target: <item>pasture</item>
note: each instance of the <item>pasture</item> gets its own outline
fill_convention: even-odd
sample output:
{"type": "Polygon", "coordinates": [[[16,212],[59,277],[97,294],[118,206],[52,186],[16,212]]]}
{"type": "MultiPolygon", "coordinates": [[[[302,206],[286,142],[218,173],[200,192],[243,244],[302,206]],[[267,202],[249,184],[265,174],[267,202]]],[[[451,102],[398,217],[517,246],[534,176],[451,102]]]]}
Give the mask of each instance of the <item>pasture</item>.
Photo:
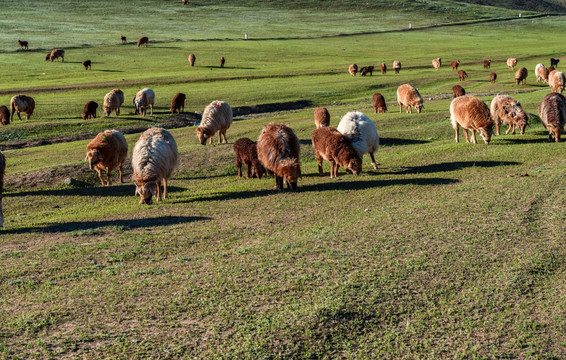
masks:
{"type": "Polygon", "coordinates": [[[227,1],[214,5],[196,0],[184,8],[180,2],[134,0],[136,7],[97,0],[73,5],[60,1],[38,2],[25,22],[16,1],[5,1],[9,20],[1,20],[7,35],[0,39],[0,105],[7,105],[12,96],[22,92],[35,98],[36,110],[30,119],[0,127],[0,148],[7,160],[3,205],[5,225],[0,231],[0,359],[154,358],[245,359],[558,359],[566,357],[566,244],[566,162],[564,142],[551,143],[538,118],[538,104],[551,89],[535,80],[534,66],[565,55],[559,34],[566,25],[565,16],[528,18],[533,12],[478,6],[444,0],[415,3],[419,10],[410,15],[413,31],[386,31],[407,29],[409,3],[389,0],[383,10],[356,0],[319,7],[319,1],[227,1]],[[128,160],[125,169],[126,183],[103,187],[84,161],[86,144],[99,132],[111,128],[124,131],[131,151],[142,130],[161,125],[171,130],[179,147],[180,165],[169,182],[169,198],[149,206],[138,205],[128,160]],[[322,163],[326,174],[320,178],[311,143],[314,108],[327,106],[333,128],[347,111],[362,111],[374,121],[381,139],[375,172],[366,154],[360,176],[347,175],[341,168],[336,179],[330,179],[328,162],[322,163]],[[300,139],[302,176],[296,192],[273,190],[274,178],[238,179],[231,145],[242,136],[256,140],[262,128],[271,121],[289,125],[300,139]],[[530,116],[526,134],[493,136],[490,146],[455,142],[448,111],[455,83],[489,103],[497,93],[516,97],[530,116]],[[227,135],[228,144],[199,145],[194,126],[205,106],[215,99],[227,101],[236,113],[227,135]],[[422,114],[400,113],[394,97],[398,86],[409,81],[426,100],[422,114]],[[134,115],[132,96],[146,86],[157,93],[153,117],[134,115]],[[103,95],[115,87],[125,91],[121,116],[102,116],[103,95]],[[388,64],[388,73],[351,77],[346,70],[353,61],[360,66],[388,64]],[[529,71],[526,85],[517,86],[504,61],[511,56],[529,71]],[[186,93],[185,113],[171,116],[168,105],[176,92],[186,93]],[[384,95],[389,111],[374,115],[370,98],[375,91],[384,95]],[[82,120],[82,106],[91,99],[99,103],[97,119],[82,120]],[[45,54],[54,47],[66,48],[65,62],[45,62],[45,54]],[[448,64],[457,58],[470,77],[461,83],[448,64]],[[149,35],[149,48],[136,48],[135,39],[149,35]],[[467,24],[419,29],[457,19],[467,24]],[[18,50],[17,38],[31,42],[29,51],[18,50]],[[395,76],[390,65],[397,58],[404,68],[395,76]],[[63,184],[67,176],[82,181],[82,187],[63,184]],[[435,72],[430,61],[441,56],[443,65],[435,72]],[[192,69],[187,62],[189,52],[198,56],[192,69]],[[80,62],[92,59],[92,70],[85,71],[80,62]],[[496,84],[488,82],[491,70],[499,75],[496,84]],[[473,21],[500,18],[511,19],[480,24],[473,21]],[[483,70],[482,61],[491,57],[491,69],[483,70]],[[128,36],[128,44],[120,44],[120,34],[128,36]],[[219,68],[220,56],[226,57],[226,67],[219,68]]]}

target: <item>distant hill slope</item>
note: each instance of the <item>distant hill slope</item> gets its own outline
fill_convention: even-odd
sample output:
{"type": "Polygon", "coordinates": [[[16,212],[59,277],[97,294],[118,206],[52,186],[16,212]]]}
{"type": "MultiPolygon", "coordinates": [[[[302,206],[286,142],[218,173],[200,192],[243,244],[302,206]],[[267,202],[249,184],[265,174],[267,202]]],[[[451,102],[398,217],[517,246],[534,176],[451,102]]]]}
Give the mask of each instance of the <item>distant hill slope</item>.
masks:
{"type": "Polygon", "coordinates": [[[566,13],[566,1],[560,0],[511,0],[499,0],[495,1],[489,0],[457,0],[458,2],[485,5],[517,10],[533,11],[545,13],[555,12],[566,13]]]}

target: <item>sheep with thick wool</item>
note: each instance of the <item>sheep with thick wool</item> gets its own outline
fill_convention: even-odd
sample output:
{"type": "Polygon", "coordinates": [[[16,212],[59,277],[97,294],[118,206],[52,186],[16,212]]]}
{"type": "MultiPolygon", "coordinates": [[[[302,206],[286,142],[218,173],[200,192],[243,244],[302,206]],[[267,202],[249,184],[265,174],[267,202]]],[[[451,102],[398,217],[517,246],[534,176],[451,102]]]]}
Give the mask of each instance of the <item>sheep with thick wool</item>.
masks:
{"type": "Polygon", "coordinates": [[[566,99],[562,94],[556,93],[550,93],[545,96],[539,107],[539,113],[542,124],[549,131],[549,141],[552,141],[553,136],[556,142],[560,142],[561,133],[563,132],[566,121],[566,99]]]}
{"type": "Polygon", "coordinates": [[[338,125],[337,130],[350,140],[353,147],[357,152],[361,159],[364,154],[369,154],[371,158],[373,168],[377,171],[377,164],[375,160],[374,153],[378,150],[379,144],[379,138],[378,133],[374,124],[368,117],[361,112],[347,112],[342,118],[338,125]]]}
{"type": "Polygon", "coordinates": [[[358,71],[358,67],[357,64],[354,63],[349,65],[348,71],[352,77],[356,75],[358,71]]]}
{"type": "Polygon", "coordinates": [[[501,124],[505,121],[509,127],[505,134],[508,134],[512,129],[512,134],[516,134],[515,129],[519,128],[521,134],[524,134],[525,129],[528,124],[528,116],[524,111],[520,103],[516,100],[506,95],[499,95],[494,97],[491,103],[490,110],[491,116],[495,124],[496,134],[500,136],[500,130],[501,124]]]}
{"type": "Polygon", "coordinates": [[[155,94],[153,90],[149,88],[145,88],[139,91],[138,91],[136,95],[133,100],[133,104],[135,108],[135,114],[140,114],[145,118],[147,107],[149,106],[151,110],[150,115],[153,115],[153,108],[155,101],[155,94]]]}
{"type": "Polygon", "coordinates": [[[314,115],[314,119],[315,125],[317,129],[321,127],[326,127],[330,125],[330,115],[328,111],[325,107],[320,107],[315,110],[314,115]]]}
{"type": "Polygon", "coordinates": [[[481,99],[467,95],[463,95],[453,99],[450,106],[450,117],[453,129],[455,130],[455,141],[459,143],[459,127],[462,127],[466,142],[469,142],[467,130],[472,130],[471,142],[477,145],[476,135],[476,131],[479,131],[486,144],[489,144],[493,130],[494,122],[491,117],[490,110],[487,106],[481,99]]]}
{"type": "Polygon", "coordinates": [[[315,129],[312,134],[312,144],[315,150],[315,157],[318,162],[319,175],[323,176],[323,167],[322,165],[323,159],[328,161],[331,167],[330,172],[330,178],[336,178],[339,167],[341,166],[350,171],[356,176],[362,171],[362,158],[353,147],[349,139],[347,138],[335,128],[327,127],[315,129]]]}
{"type": "Polygon", "coordinates": [[[265,169],[261,163],[258,158],[257,147],[257,143],[248,138],[240,138],[234,142],[233,148],[235,155],[236,164],[238,171],[238,176],[241,177],[242,175],[242,164],[246,164],[245,165],[247,169],[246,173],[246,177],[249,178],[255,175],[259,180],[266,173],[265,169]]]}
{"type": "Polygon", "coordinates": [[[549,73],[548,82],[552,92],[560,93],[561,94],[564,90],[564,89],[566,82],[566,78],[563,72],[561,72],[557,70],[554,70],[549,73]]]}
{"type": "Polygon", "coordinates": [[[10,123],[10,112],[8,108],[6,106],[2,105],[1,107],[0,105],[0,124],[3,125],[9,125],[10,123]]]}
{"type": "Polygon", "coordinates": [[[186,94],[182,93],[176,93],[172,99],[170,109],[171,113],[175,113],[175,112],[179,114],[184,111],[185,102],[186,98],[186,94]]]}
{"type": "Polygon", "coordinates": [[[15,96],[11,98],[10,102],[10,106],[11,112],[10,121],[13,121],[14,114],[17,113],[19,119],[21,120],[20,112],[24,113],[26,116],[26,120],[29,120],[35,109],[35,102],[33,98],[25,95],[20,94],[15,96]]]}
{"type": "Polygon", "coordinates": [[[207,138],[212,145],[212,138],[216,132],[219,132],[219,143],[227,143],[226,133],[227,129],[231,126],[233,114],[230,105],[226,102],[217,100],[213,100],[204,110],[200,124],[196,129],[197,136],[201,145],[206,145],[207,138]]]}
{"type": "Polygon", "coordinates": [[[535,69],[535,73],[537,81],[538,82],[542,81],[544,83],[548,83],[549,72],[548,69],[542,64],[540,63],[536,65],[535,69]]]}
{"type": "Polygon", "coordinates": [[[97,135],[87,146],[86,151],[86,156],[85,161],[89,161],[89,168],[97,172],[102,185],[111,185],[111,172],[118,166],[120,177],[120,183],[123,183],[123,165],[127,156],[128,147],[127,142],[123,134],[116,130],[105,130],[97,135]],[[107,179],[106,182],[102,176],[102,170],[106,171],[107,179]]]}
{"type": "Polygon", "coordinates": [[[116,116],[120,115],[120,108],[124,101],[124,93],[119,89],[114,89],[105,95],[103,105],[103,110],[106,116],[110,116],[111,112],[115,110],[116,116]]]}
{"type": "Polygon", "coordinates": [[[397,100],[400,107],[400,112],[402,112],[403,105],[404,107],[405,105],[407,113],[412,113],[412,107],[416,108],[418,113],[422,113],[421,112],[424,106],[423,103],[423,99],[418,90],[409,84],[403,84],[398,87],[397,92],[397,100]]]}

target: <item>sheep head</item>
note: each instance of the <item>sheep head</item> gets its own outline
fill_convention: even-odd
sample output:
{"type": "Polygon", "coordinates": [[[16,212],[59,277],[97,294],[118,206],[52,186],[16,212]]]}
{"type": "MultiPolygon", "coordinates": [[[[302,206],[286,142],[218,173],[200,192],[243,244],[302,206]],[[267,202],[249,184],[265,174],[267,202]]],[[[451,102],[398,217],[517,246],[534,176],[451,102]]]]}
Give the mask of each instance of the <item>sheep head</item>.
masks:
{"type": "Polygon", "coordinates": [[[197,139],[198,137],[199,141],[202,145],[206,145],[206,142],[209,137],[209,135],[205,129],[199,126],[199,127],[196,128],[197,139]]]}
{"type": "Polygon", "coordinates": [[[136,186],[135,195],[140,195],[140,200],[139,204],[143,204],[152,205],[152,196],[156,196],[157,202],[159,199],[156,194],[157,194],[157,183],[153,182],[141,183],[141,184],[136,182],[136,186]]]}
{"type": "Polygon", "coordinates": [[[283,179],[284,183],[287,183],[288,188],[291,188],[291,190],[297,190],[297,182],[301,175],[300,165],[297,159],[292,159],[290,160],[282,160],[277,172],[283,179]]]}
{"type": "Polygon", "coordinates": [[[524,112],[522,111],[517,113],[514,119],[514,123],[519,127],[521,135],[522,134],[524,134],[525,129],[528,124],[528,115],[524,112]]]}
{"type": "Polygon", "coordinates": [[[356,158],[351,159],[346,167],[346,170],[350,170],[354,175],[358,175],[362,170],[362,159],[358,156],[354,157],[356,158]]]}
{"type": "Polygon", "coordinates": [[[424,105],[421,99],[420,102],[419,100],[415,106],[415,109],[416,107],[418,113],[422,113],[421,112],[424,107],[424,105]]]}
{"type": "Polygon", "coordinates": [[[491,128],[480,128],[478,129],[482,138],[486,144],[487,145],[489,144],[493,131],[493,129],[491,128]]]}

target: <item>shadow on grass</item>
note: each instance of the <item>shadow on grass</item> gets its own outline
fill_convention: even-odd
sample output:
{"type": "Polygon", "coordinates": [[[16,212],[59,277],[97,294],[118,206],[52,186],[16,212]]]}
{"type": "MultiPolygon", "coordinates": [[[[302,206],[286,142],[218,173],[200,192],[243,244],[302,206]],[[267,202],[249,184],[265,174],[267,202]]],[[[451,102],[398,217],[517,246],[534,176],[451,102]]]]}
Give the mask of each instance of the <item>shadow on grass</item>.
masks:
{"type": "Polygon", "coordinates": [[[98,70],[100,69],[95,69],[93,71],[101,72],[116,73],[120,73],[125,71],[117,70],[110,70],[106,69],[98,70]]]}
{"type": "Polygon", "coordinates": [[[498,139],[501,141],[505,142],[505,146],[507,144],[517,144],[538,143],[544,143],[555,142],[554,139],[550,142],[548,138],[548,133],[546,133],[542,135],[543,137],[535,139],[530,138],[516,138],[498,139]]]}
{"type": "MultiPolygon", "coordinates": [[[[107,186],[85,187],[72,188],[58,189],[50,189],[31,191],[12,192],[3,194],[4,197],[37,196],[86,196],[105,197],[112,196],[110,197],[123,196],[131,196],[133,201],[139,201],[139,196],[135,196],[135,186],[131,183],[126,185],[115,185],[107,186]]],[[[187,190],[183,188],[168,185],[168,192],[181,192],[187,190]]]]}
{"type": "Polygon", "coordinates": [[[42,227],[31,227],[0,231],[0,233],[9,234],[38,233],[53,233],[68,232],[80,230],[90,230],[108,227],[115,227],[122,231],[143,228],[174,225],[199,221],[211,220],[212,218],[206,217],[184,216],[164,216],[160,217],[137,219],[127,219],[109,220],[95,221],[73,222],[53,224],[42,227]]]}
{"type": "Polygon", "coordinates": [[[211,65],[209,66],[198,66],[200,67],[204,67],[212,69],[244,69],[248,70],[257,69],[254,67],[242,67],[224,66],[225,67],[211,65]]]}
{"type": "Polygon", "coordinates": [[[518,162],[506,161],[464,161],[462,162],[450,162],[426,165],[422,166],[410,167],[404,167],[399,170],[401,171],[395,171],[384,173],[387,174],[417,174],[442,172],[446,172],[460,170],[465,168],[476,167],[482,167],[487,168],[491,167],[515,165],[519,165],[522,164],[518,162]]]}

